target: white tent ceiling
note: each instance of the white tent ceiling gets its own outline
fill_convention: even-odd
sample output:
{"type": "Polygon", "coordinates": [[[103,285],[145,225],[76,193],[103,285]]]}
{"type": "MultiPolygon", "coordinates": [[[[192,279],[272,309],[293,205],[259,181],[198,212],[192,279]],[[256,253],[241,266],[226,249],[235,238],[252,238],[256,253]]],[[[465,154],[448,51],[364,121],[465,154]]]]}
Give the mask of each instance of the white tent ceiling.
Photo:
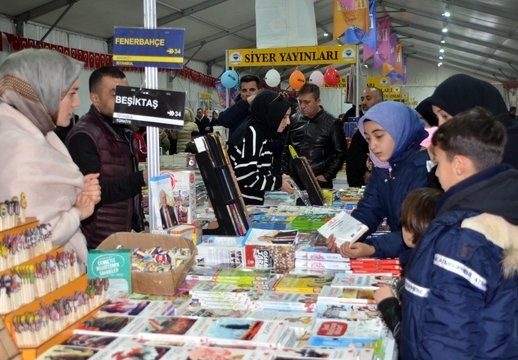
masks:
{"type": "MultiPolygon", "coordinates": [[[[437,65],[441,44],[445,51],[443,63],[468,73],[504,81],[518,79],[518,0],[377,0],[378,17],[389,13],[393,29],[397,34],[410,61],[414,57],[437,65]],[[445,35],[441,31],[445,24],[449,30],[445,35]],[[445,11],[452,13],[448,19],[442,15],[445,11]],[[447,42],[440,44],[442,37],[447,42]]],[[[191,58],[209,64],[224,65],[225,48],[252,48],[256,46],[255,7],[255,0],[157,0],[157,22],[159,27],[177,27],[186,29],[185,48],[186,61],[191,58]]],[[[109,40],[113,35],[113,26],[139,27],[143,25],[143,0],[1,0],[0,5],[0,14],[20,23],[26,21],[51,26],[62,16],[55,28],[97,38],[109,40]]],[[[332,5],[334,0],[317,0],[314,5],[319,45],[337,43],[324,35],[326,31],[332,33],[333,22],[332,5]]],[[[264,74],[268,68],[254,68],[251,72],[264,74]]],[[[310,67],[301,70],[310,71],[310,67]]]]}

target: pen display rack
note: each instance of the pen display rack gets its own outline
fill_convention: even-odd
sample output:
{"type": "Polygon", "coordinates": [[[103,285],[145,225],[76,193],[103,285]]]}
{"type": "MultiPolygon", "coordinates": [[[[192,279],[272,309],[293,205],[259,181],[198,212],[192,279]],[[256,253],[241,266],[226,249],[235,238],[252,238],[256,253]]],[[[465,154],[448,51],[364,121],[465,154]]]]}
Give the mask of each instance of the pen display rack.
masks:
{"type": "Polygon", "coordinates": [[[81,274],[75,256],[68,254],[61,248],[52,246],[50,227],[42,228],[36,218],[27,218],[26,221],[6,230],[0,231],[1,246],[0,257],[3,266],[0,270],[0,314],[7,330],[19,349],[23,359],[34,359],[52,346],[61,343],[72,335],[74,325],[97,310],[102,304],[91,290],[87,291],[89,284],[87,274],[81,274]],[[43,322],[44,306],[54,306],[59,309],[59,304],[66,304],[66,300],[70,303],[83,302],[84,306],[74,306],[57,313],[56,321],[51,324],[43,322]],[[79,294],[84,297],[79,300],[79,294]]]}
{"type": "Polygon", "coordinates": [[[223,140],[220,135],[207,135],[195,139],[195,143],[198,151],[196,155],[196,159],[218,222],[218,226],[216,229],[204,230],[204,235],[218,235],[241,236],[245,235],[250,226],[245,205],[232,168],[229,159],[223,140]]]}

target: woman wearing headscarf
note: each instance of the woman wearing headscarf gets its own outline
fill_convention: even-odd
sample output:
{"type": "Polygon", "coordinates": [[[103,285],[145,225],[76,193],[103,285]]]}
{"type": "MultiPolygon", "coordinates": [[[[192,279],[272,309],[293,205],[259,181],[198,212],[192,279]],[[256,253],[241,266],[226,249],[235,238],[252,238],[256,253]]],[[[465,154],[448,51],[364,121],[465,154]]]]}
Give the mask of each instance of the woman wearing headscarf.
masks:
{"type": "Polygon", "coordinates": [[[42,223],[49,223],[52,228],[52,241],[54,246],[62,246],[69,250],[75,250],[80,259],[84,262],[87,254],[86,241],[80,230],[80,221],[88,217],[93,213],[94,207],[100,200],[100,188],[96,173],[84,177],[72,160],[65,146],[53,131],[58,126],[67,127],[73,115],[74,109],[80,105],[78,94],[79,76],[83,68],[83,63],[51,50],[28,49],[10,55],[0,67],[0,132],[2,136],[2,150],[0,154],[0,163],[2,167],[0,174],[0,198],[5,199],[25,192],[28,204],[26,214],[35,217],[42,223]]]}
{"type": "Polygon", "coordinates": [[[466,110],[479,106],[484,108],[506,127],[508,140],[505,148],[502,162],[507,163],[518,169],[518,125],[510,119],[506,104],[500,92],[492,85],[486,81],[480,80],[464,74],[456,74],[443,81],[435,90],[433,94],[429,99],[431,110],[437,115],[439,126],[458,114],[466,110]]]}
{"type": "Polygon", "coordinates": [[[293,188],[288,181],[289,177],[282,174],[280,166],[273,166],[274,160],[272,141],[277,134],[282,132],[290,124],[291,104],[284,95],[268,90],[264,90],[254,98],[251,107],[251,117],[234,132],[228,142],[228,151],[240,189],[246,204],[264,204],[264,191],[281,190],[293,193],[293,188]]]}
{"type": "Polygon", "coordinates": [[[357,242],[352,245],[345,243],[340,249],[336,249],[333,238],[328,241],[328,246],[333,250],[339,250],[342,256],[352,258],[371,256],[382,258],[399,257],[406,249],[402,237],[400,219],[402,202],[411,191],[426,186],[427,182],[427,175],[426,162],[430,158],[425,150],[421,150],[420,144],[428,135],[424,128],[424,121],[420,119],[417,112],[402,103],[391,101],[386,101],[375,105],[359,120],[358,129],[369,144],[370,158],[374,165],[363,198],[359,201],[356,209],[352,212],[351,216],[369,227],[369,233],[375,232],[382,220],[386,217],[391,230],[388,234],[374,237],[364,242],[357,242]]]}

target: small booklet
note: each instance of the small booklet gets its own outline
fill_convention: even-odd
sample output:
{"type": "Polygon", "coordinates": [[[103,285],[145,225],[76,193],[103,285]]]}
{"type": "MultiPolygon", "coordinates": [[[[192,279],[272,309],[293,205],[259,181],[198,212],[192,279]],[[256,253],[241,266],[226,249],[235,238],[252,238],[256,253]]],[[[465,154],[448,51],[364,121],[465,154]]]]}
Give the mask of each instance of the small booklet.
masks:
{"type": "Polygon", "coordinates": [[[342,211],[318,229],[319,233],[327,239],[332,233],[336,238],[336,245],[339,247],[346,242],[354,243],[356,241],[370,229],[367,226],[346,213],[342,211]]]}

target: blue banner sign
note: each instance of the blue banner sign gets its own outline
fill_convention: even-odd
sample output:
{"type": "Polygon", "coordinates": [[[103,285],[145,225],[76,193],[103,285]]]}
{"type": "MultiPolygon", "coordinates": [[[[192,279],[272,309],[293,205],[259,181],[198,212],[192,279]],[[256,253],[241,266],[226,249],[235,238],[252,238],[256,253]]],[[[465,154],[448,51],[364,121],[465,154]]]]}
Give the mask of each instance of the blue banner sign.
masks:
{"type": "Polygon", "coordinates": [[[179,69],[183,68],[184,53],[185,29],[155,29],[114,27],[113,66],[138,67],[154,67],[179,69]]]}

